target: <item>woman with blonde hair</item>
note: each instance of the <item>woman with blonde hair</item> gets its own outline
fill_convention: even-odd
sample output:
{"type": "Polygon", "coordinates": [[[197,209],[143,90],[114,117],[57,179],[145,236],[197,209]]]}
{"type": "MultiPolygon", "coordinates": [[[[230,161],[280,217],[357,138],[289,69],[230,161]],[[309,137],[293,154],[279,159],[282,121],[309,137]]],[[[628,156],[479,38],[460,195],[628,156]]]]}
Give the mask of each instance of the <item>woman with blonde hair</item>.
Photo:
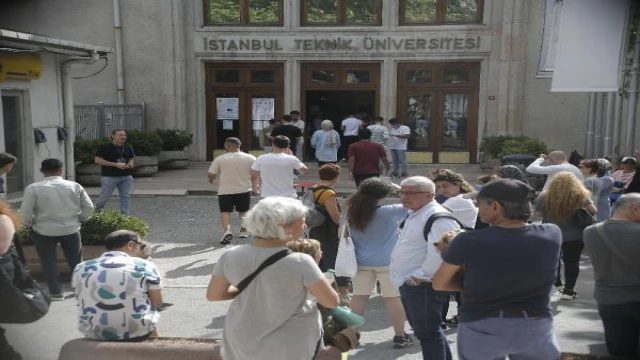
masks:
{"type": "MultiPolygon", "coordinates": [[[[572,300],[578,296],[574,289],[579,273],[579,262],[584,244],[582,238],[583,228],[577,220],[578,210],[584,208],[593,216],[598,212],[592,200],[590,191],[586,189],[581,180],[569,172],[563,171],[556,174],[547,189],[541,193],[535,210],[542,215],[542,223],[552,223],[558,225],[561,229],[563,238],[562,249],[562,260],[564,267],[565,281],[561,299],[572,300]]],[[[559,263],[555,287],[562,288],[559,263]]]]}
{"type": "MultiPolygon", "coordinates": [[[[17,251],[13,245],[17,230],[21,227],[21,222],[19,217],[10,204],[0,199],[0,266],[2,266],[10,279],[13,279],[15,270],[13,262],[14,256],[17,256],[17,251]]],[[[0,327],[0,358],[5,359],[21,359],[20,354],[13,349],[9,344],[5,336],[5,330],[0,327]]],[[[0,297],[3,295],[0,292],[0,297]]]]}

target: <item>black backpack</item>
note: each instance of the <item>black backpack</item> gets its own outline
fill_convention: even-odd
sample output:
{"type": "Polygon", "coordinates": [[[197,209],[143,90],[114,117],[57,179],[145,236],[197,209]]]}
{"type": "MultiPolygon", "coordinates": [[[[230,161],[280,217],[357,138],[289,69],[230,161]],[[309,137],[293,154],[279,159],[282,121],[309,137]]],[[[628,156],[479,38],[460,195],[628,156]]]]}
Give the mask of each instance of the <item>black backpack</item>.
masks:
{"type": "Polygon", "coordinates": [[[469,231],[474,230],[474,228],[471,228],[464,225],[452,214],[448,212],[436,212],[431,215],[427,221],[424,227],[423,232],[423,236],[426,241],[428,241],[428,236],[435,221],[442,218],[446,218],[454,220],[459,225],[462,230],[469,231]]]}

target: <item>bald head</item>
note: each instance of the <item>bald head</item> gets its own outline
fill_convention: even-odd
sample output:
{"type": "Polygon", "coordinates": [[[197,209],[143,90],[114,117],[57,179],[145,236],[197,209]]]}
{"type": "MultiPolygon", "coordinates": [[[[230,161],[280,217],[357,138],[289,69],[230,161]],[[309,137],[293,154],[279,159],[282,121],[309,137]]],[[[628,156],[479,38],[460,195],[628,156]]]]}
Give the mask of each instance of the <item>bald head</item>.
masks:
{"type": "Polygon", "coordinates": [[[640,222],[640,193],[630,193],[622,195],[614,204],[613,213],[611,220],[624,220],[629,221],[640,222]]]}
{"type": "Polygon", "coordinates": [[[548,157],[551,163],[555,165],[564,163],[567,161],[567,157],[565,153],[561,151],[553,151],[549,153],[548,157]]]}

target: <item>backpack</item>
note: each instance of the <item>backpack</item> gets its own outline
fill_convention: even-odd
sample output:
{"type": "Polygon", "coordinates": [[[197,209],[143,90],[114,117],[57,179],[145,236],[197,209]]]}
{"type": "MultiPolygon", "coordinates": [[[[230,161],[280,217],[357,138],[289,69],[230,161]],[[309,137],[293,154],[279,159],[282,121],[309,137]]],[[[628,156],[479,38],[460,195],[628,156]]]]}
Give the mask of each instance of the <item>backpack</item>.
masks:
{"type": "Polygon", "coordinates": [[[309,188],[303,195],[301,199],[302,203],[307,209],[306,217],[305,218],[305,222],[308,228],[317,227],[323,224],[326,219],[322,213],[316,209],[316,206],[320,206],[317,201],[315,197],[315,191],[322,189],[322,191],[318,197],[318,200],[325,191],[332,189],[326,186],[318,186],[313,188],[309,188]]]}
{"type": "Polygon", "coordinates": [[[446,218],[454,220],[459,225],[462,230],[468,231],[475,230],[471,228],[464,225],[452,214],[448,212],[436,212],[431,215],[427,221],[424,227],[423,232],[423,236],[426,241],[428,241],[428,236],[435,221],[441,218],[446,218]]]}

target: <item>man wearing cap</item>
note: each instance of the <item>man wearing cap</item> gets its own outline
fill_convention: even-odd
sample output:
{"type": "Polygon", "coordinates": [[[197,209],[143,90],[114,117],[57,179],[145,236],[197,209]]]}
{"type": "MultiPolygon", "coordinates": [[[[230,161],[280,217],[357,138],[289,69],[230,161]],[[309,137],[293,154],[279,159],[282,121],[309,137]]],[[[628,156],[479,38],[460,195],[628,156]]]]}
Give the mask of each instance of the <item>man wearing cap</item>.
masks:
{"type": "Polygon", "coordinates": [[[72,283],[78,303],[79,317],[78,330],[89,339],[117,341],[141,341],[151,336],[157,336],[157,325],[159,318],[158,308],[162,306],[162,285],[160,273],[153,262],[144,259],[146,244],[137,233],[129,230],[118,230],[107,235],[105,239],[106,252],[99,258],[80,263],[73,272],[72,283]]]}
{"type": "Polygon", "coordinates": [[[28,185],[25,190],[20,212],[24,227],[31,230],[31,237],[41,262],[52,300],[64,300],[65,296],[62,291],[58,278],[57,263],[57,247],[59,243],[71,270],[82,261],[82,248],[80,230],[81,223],[89,219],[94,209],[94,205],[83,187],[79,183],[62,179],[63,169],[63,163],[59,159],[51,158],[42,161],[40,172],[45,176],[44,180],[28,185]]]}
{"type": "Polygon", "coordinates": [[[526,168],[526,171],[533,174],[547,175],[547,179],[543,188],[543,191],[547,189],[553,178],[558,172],[567,171],[575,175],[579,179],[583,180],[583,176],[579,168],[567,162],[567,157],[565,153],[561,151],[551,151],[548,155],[542,154],[526,168]],[[545,166],[540,165],[548,159],[551,165],[545,166]]]}
{"type": "Polygon", "coordinates": [[[400,184],[400,199],[404,207],[411,210],[402,227],[400,238],[391,255],[390,274],[392,283],[399,288],[402,303],[410,325],[414,329],[414,334],[421,344],[423,359],[428,360],[451,360],[452,356],[447,340],[441,328],[443,306],[448,293],[434,290],[432,283],[432,278],[442,261],[441,257],[434,245],[448,231],[459,229],[459,225],[453,220],[449,218],[441,218],[433,222],[431,229],[425,240],[424,229],[427,222],[434,213],[448,212],[443,206],[434,201],[435,185],[430,179],[422,176],[415,176],[404,179],[400,184]]]}
{"type": "Polygon", "coordinates": [[[510,358],[535,359],[558,359],[560,355],[558,343],[554,331],[550,302],[551,289],[556,278],[556,271],[562,239],[560,228],[553,224],[526,224],[532,213],[531,202],[534,196],[533,189],[519,180],[509,179],[497,179],[484,186],[477,195],[480,216],[483,222],[490,223],[491,227],[458,235],[443,254],[443,262],[433,278],[433,288],[443,291],[462,291],[462,307],[459,311],[458,352],[460,360],[477,360],[510,358]]]}
{"type": "MultiPolygon", "coordinates": [[[[224,146],[226,153],[214,159],[208,171],[208,178],[210,183],[214,184],[218,181],[218,198],[222,225],[224,232],[221,240],[221,244],[225,245],[230,243],[234,236],[231,230],[231,214],[234,210],[238,212],[241,220],[250,207],[252,188],[257,187],[256,179],[251,179],[251,167],[256,159],[253,155],[240,151],[241,142],[239,138],[233,137],[225,139],[224,146]]],[[[240,228],[239,238],[247,238],[247,234],[243,228],[240,228]]]]}
{"type": "Polygon", "coordinates": [[[635,175],[638,164],[636,159],[631,156],[624,156],[620,162],[621,168],[610,175],[614,181],[614,186],[612,189],[610,196],[611,201],[614,202],[627,190],[635,175]]]}

